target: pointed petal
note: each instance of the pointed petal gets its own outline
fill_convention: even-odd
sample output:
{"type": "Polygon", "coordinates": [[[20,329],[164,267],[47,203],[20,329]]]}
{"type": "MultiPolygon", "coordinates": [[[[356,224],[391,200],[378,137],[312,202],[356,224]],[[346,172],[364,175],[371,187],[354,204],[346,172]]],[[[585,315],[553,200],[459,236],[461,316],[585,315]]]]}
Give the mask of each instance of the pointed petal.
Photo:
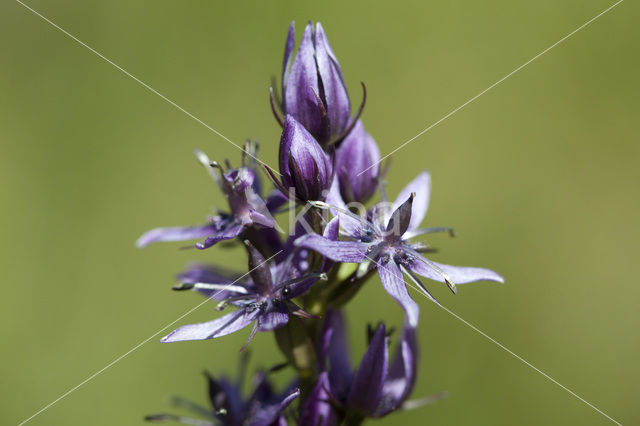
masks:
{"type": "Polygon", "coordinates": [[[416,335],[416,330],[410,326],[405,326],[401,340],[398,345],[383,388],[383,398],[385,404],[379,407],[376,417],[381,417],[398,408],[406,400],[413,390],[417,376],[417,367],[418,351],[416,335]]]}
{"type": "Polygon", "coordinates": [[[400,239],[406,232],[410,224],[412,213],[412,206],[414,198],[414,193],[412,193],[407,200],[400,205],[396,210],[394,210],[388,223],[385,233],[398,239],[400,239]]]}
{"type": "Polygon", "coordinates": [[[237,237],[243,231],[244,227],[242,224],[233,223],[223,229],[216,232],[215,235],[208,237],[202,242],[196,243],[196,248],[201,249],[205,249],[210,247],[214,245],[219,242],[232,239],[237,237]]]}
{"type": "Polygon", "coordinates": [[[364,243],[353,241],[332,241],[326,238],[316,234],[309,234],[299,238],[295,241],[295,245],[299,247],[305,247],[314,250],[331,259],[339,262],[358,263],[362,262],[367,257],[366,252],[368,245],[364,243]]]}
{"type": "Polygon", "coordinates": [[[381,324],[373,337],[369,346],[362,359],[359,367],[353,379],[347,400],[347,405],[349,410],[354,410],[371,415],[375,412],[380,402],[382,388],[387,374],[388,358],[388,351],[385,324],[381,324]]]}
{"type": "Polygon", "coordinates": [[[317,97],[315,93],[319,93],[318,76],[315,58],[315,51],[313,43],[313,26],[310,22],[305,29],[298,51],[294,59],[284,84],[285,88],[283,99],[283,103],[285,112],[295,117],[297,121],[301,122],[312,134],[320,134],[323,130],[323,125],[317,97]]]}
{"type": "Polygon", "coordinates": [[[202,323],[186,325],[175,330],[168,335],[162,338],[161,342],[165,343],[192,340],[202,340],[220,337],[237,331],[249,325],[256,317],[259,311],[248,312],[243,309],[228,314],[214,320],[202,323]]]}
{"type": "Polygon", "coordinates": [[[261,294],[265,295],[269,293],[273,286],[273,284],[270,266],[260,252],[247,241],[244,241],[248,251],[248,269],[253,283],[258,289],[261,294]]]}
{"type": "Polygon", "coordinates": [[[328,401],[330,400],[331,396],[328,391],[330,388],[330,384],[327,372],[322,372],[319,376],[315,386],[308,396],[302,409],[300,418],[298,424],[312,426],[328,426],[337,424],[337,416],[335,412],[328,401]]]}
{"type": "Polygon", "coordinates": [[[427,212],[429,203],[431,184],[430,176],[428,172],[424,172],[420,174],[404,188],[400,192],[393,205],[394,210],[407,200],[412,193],[416,194],[413,202],[412,215],[409,230],[413,230],[420,226],[427,212]]]}
{"type": "Polygon", "coordinates": [[[319,356],[321,367],[329,370],[329,378],[332,385],[332,391],[337,395],[346,395],[350,384],[353,373],[351,368],[349,348],[346,333],[346,325],[342,311],[338,310],[329,310],[326,314],[324,320],[322,336],[322,346],[319,356]]]}
{"type": "Polygon", "coordinates": [[[377,268],[379,273],[382,284],[388,294],[392,296],[404,309],[410,326],[417,327],[419,316],[419,308],[415,301],[409,296],[402,273],[396,263],[392,259],[385,263],[380,259],[377,264],[377,268]]]}
{"type": "Polygon", "coordinates": [[[295,45],[295,24],[292,20],[288,30],[287,39],[285,45],[285,49],[283,63],[283,69],[281,85],[282,84],[283,97],[284,97],[285,85],[291,63],[291,55],[293,52],[295,45]]]}
{"type": "Polygon", "coordinates": [[[185,227],[176,227],[156,228],[146,232],[136,241],[136,246],[140,248],[144,247],[151,243],[165,241],[180,241],[204,238],[217,232],[215,228],[210,224],[205,225],[185,227]]]}
{"type": "MultiPolygon", "coordinates": [[[[495,272],[491,270],[483,268],[455,266],[430,261],[438,268],[447,275],[454,284],[463,284],[476,281],[491,281],[504,283],[504,278],[495,272]]],[[[432,267],[421,255],[417,254],[414,258],[413,262],[408,266],[413,272],[430,279],[441,282],[445,282],[443,276],[432,267]]]]}
{"type": "Polygon", "coordinates": [[[340,66],[332,50],[325,33],[320,23],[316,23],[315,39],[316,57],[318,72],[322,85],[331,134],[329,137],[336,136],[342,133],[346,128],[349,123],[350,117],[350,106],[349,99],[340,66]]]}

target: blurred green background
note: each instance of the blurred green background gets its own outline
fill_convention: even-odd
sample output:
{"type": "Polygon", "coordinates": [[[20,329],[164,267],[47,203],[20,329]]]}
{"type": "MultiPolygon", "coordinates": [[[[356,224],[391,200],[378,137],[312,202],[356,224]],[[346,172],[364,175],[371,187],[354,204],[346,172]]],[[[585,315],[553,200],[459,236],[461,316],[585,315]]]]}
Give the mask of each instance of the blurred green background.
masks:
{"type": "MultiPolygon", "coordinates": [[[[434,237],[431,241],[443,250],[434,258],[452,264],[486,266],[503,273],[508,284],[469,284],[455,298],[442,286],[429,286],[446,306],[625,425],[640,423],[639,319],[638,246],[640,226],[638,121],[639,5],[626,1],[394,155],[389,180],[390,195],[425,168],[431,171],[434,184],[427,224],[456,226],[458,238],[434,237]]],[[[0,272],[2,277],[0,367],[0,424],[17,424],[202,301],[195,294],[172,293],[173,276],[191,259],[210,260],[243,269],[246,261],[241,250],[178,251],[179,244],[155,245],[140,251],[132,244],[143,231],[155,226],[199,223],[223,199],[191,154],[196,146],[218,159],[240,160],[238,150],[20,5],[10,0],[0,5],[0,272]]],[[[237,143],[250,136],[262,142],[262,160],[275,165],[279,129],[268,110],[269,76],[279,74],[287,24],[296,19],[299,36],[307,19],[321,20],[341,63],[355,103],[360,99],[359,80],[366,82],[370,96],[363,120],[385,154],[611,5],[603,0],[537,1],[286,2],[60,1],[30,0],[29,5],[237,143]]],[[[415,398],[446,390],[451,396],[433,406],[388,417],[379,424],[479,425],[607,424],[611,422],[424,298],[420,299],[422,363],[415,398]]],[[[214,341],[161,345],[157,336],[33,420],[31,425],[139,425],[144,414],[166,410],[165,397],[174,393],[205,402],[203,369],[233,374],[245,332],[214,341]]],[[[401,310],[373,281],[349,308],[355,357],[364,349],[364,324],[386,319],[399,325],[401,310]]],[[[264,333],[252,342],[254,366],[269,366],[281,360],[271,336],[264,333]]],[[[216,313],[207,304],[177,324],[208,320],[216,313]]]]}

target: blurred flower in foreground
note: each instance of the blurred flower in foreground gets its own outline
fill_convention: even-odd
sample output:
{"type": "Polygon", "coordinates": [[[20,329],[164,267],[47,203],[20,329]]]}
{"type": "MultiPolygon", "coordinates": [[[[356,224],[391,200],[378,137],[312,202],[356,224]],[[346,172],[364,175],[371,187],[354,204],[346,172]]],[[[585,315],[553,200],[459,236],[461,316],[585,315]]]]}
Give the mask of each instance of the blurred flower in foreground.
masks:
{"type": "MultiPolygon", "coordinates": [[[[140,237],[136,243],[139,248],[154,242],[165,241],[180,241],[205,238],[203,242],[199,242],[195,246],[200,249],[205,249],[221,241],[233,239],[241,234],[246,228],[256,225],[262,227],[272,228],[276,226],[275,221],[259,194],[258,182],[255,169],[245,166],[233,169],[227,164],[227,172],[218,162],[212,162],[202,151],[196,151],[196,156],[200,162],[207,170],[227,199],[231,213],[222,213],[209,219],[208,224],[198,226],[158,228],[150,230],[140,237]]],[[[255,152],[255,146],[248,142],[245,148],[245,152],[255,152]]]]}
{"type": "Polygon", "coordinates": [[[287,408],[300,394],[300,390],[296,387],[289,388],[280,394],[275,393],[264,372],[255,375],[253,380],[255,388],[250,396],[244,397],[242,391],[242,387],[244,379],[245,362],[242,362],[242,370],[240,376],[236,382],[230,382],[224,378],[216,379],[205,372],[208,382],[208,392],[211,408],[206,408],[177,396],[171,399],[172,405],[189,411],[203,419],[169,414],[157,414],[145,416],[146,421],[173,421],[189,425],[204,426],[222,425],[227,426],[259,426],[286,425],[284,412],[287,408]]]}
{"type": "Polygon", "coordinates": [[[301,237],[296,241],[296,245],[314,250],[331,259],[340,262],[359,263],[364,272],[372,268],[377,268],[382,283],[386,291],[399,302],[405,311],[412,328],[418,325],[419,307],[408,293],[403,276],[403,272],[433,301],[438,303],[416,276],[419,275],[436,281],[445,282],[453,292],[457,292],[455,285],[482,280],[503,282],[503,278],[495,272],[483,268],[463,267],[441,264],[427,259],[420,253],[430,250],[421,243],[412,243],[408,240],[419,235],[452,230],[444,227],[418,228],[427,211],[430,191],[430,179],[428,173],[424,172],[411,182],[402,190],[390,210],[384,206],[373,209],[366,219],[349,212],[345,207],[343,202],[333,190],[328,199],[333,205],[321,202],[312,203],[317,207],[336,210],[340,219],[340,225],[350,239],[349,241],[331,241],[317,234],[309,234],[301,237]],[[389,218],[388,211],[392,212],[389,218]]]}
{"type": "MultiPolygon", "coordinates": [[[[355,371],[351,366],[344,322],[341,311],[329,311],[325,317],[320,352],[321,373],[315,386],[302,409],[300,424],[319,426],[342,424],[360,424],[363,419],[369,417],[382,417],[396,410],[401,409],[412,391],[416,380],[418,351],[415,329],[406,325],[393,359],[389,362],[389,339],[385,325],[381,323],[375,331],[369,330],[369,346],[355,371]]],[[[426,401],[432,402],[444,395],[441,394],[426,401]]],[[[412,403],[411,406],[424,405],[412,403]]]]}

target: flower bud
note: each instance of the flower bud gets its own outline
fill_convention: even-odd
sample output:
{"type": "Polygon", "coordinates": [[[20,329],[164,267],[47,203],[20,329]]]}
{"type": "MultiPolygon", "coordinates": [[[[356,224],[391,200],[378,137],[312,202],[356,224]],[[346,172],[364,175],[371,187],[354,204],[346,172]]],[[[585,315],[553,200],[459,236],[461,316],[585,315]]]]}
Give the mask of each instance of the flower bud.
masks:
{"type": "Polygon", "coordinates": [[[296,198],[300,201],[307,201],[324,200],[332,181],[333,169],[331,161],[318,143],[308,131],[290,115],[286,115],[279,150],[279,166],[282,177],[282,184],[285,190],[294,189],[296,198]]]}
{"type": "Polygon", "coordinates": [[[380,153],[376,142],[365,130],[362,122],[358,121],[354,128],[344,140],[336,152],[336,171],[339,181],[341,195],[345,202],[353,202],[364,203],[373,195],[378,185],[378,180],[380,153]]]}
{"type": "Polygon", "coordinates": [[[293,22],[290,27],[286,44],[282,85],[282,109],[285,114],[290,114],[299,122],[322,144],[337,140],[346,131],[350,123],[350,104],[341,69],[320,23],[316,24],[315,31],[313,25],[310,21],[305,30],[296,56],[291,62],[295,35],[293,22]]]}

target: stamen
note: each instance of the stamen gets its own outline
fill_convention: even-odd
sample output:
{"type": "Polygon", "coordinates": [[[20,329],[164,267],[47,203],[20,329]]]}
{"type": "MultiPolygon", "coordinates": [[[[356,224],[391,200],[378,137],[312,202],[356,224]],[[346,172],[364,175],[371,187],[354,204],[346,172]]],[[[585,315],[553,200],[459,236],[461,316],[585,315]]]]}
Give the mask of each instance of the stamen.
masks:
{"type": "Polygon", "coordinates": [[[409,239],[414,237],[418,235],[429,234],[433,233],[448,232],[451,238],[456,236],[454,229],[450,227],[430,227],[428,228],[422,228],[407,232],[404,236],[404,239],[409,239]]]}
{"type": "Polygon", "coordinates": [[[442,276],[445,282],[451,291],[455,294],[457,294],[457,289],[455,284],[448,276],[444,271],[431,261],[423,257],[421,258],[426,261],[432,269],[434,269],[438,274],[442,276]]]}
{"type": "Polygon", "coordinates": [[[411,271],[407,268],[404,265],[400,264],[400,268],[415,284],[419,286],[419,289],[423,290],[425,296],[426,296],[439,306],[441,306],[440,304],[435,298],[427,289],[422,283],[418,277],[411,271]]]}

